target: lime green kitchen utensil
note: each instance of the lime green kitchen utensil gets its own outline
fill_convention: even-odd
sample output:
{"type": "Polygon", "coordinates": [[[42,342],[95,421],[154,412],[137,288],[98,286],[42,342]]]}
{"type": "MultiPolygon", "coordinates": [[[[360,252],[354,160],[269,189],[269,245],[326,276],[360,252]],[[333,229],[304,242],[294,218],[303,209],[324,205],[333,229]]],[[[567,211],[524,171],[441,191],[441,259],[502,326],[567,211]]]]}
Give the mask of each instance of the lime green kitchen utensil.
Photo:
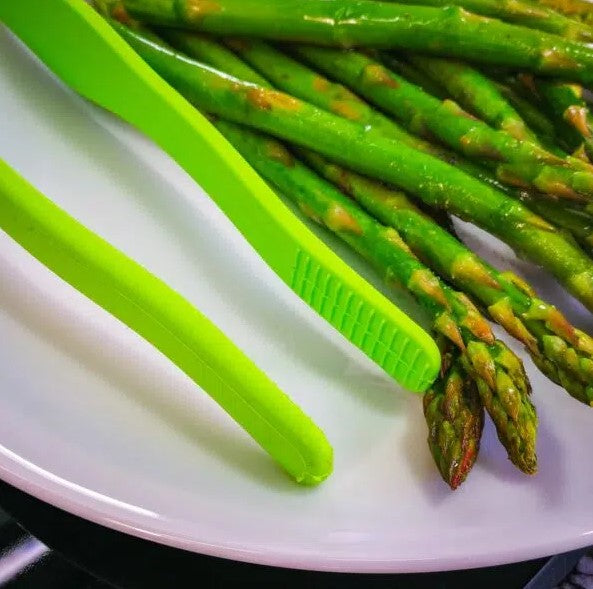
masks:
{"type": "Polygon", "coordinates": [[[118,115],[148,135],[200,184],[268,264],[300,297],[407,389],[415,391],[424,391],[435,378],[440,364],[439,352],[431,337],[398,308],[363,279],[327,247],[286,207],[209,122],[191,105],[154,72],[110,27],[84,0],[0,0],[0,19],[22,39],[58,77],[85,97],[118,115]]]}
{"type": "Polygon", "coordinates": [[[321,430],[212,323],[185,299],[149,272],[71,217],[33,187],[0,159],[0,228],[55,273],[150,342],[198,384],[266,450],[294,479],[303,484],[316,484],[325,479],[332,471],[332,449],[321,430]]]}

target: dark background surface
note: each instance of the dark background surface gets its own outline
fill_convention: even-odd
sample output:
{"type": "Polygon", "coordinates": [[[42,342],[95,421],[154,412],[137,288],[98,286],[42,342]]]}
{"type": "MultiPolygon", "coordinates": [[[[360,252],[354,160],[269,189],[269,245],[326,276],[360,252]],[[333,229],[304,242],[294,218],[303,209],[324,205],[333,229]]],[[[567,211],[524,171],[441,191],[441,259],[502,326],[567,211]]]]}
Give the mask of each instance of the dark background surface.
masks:
{"type": "MultiPolygon", "coordinates": [[[[331,589],[374,588],[446,589],[464,587],[514,589],[523,588],[549,562],[547,558],[494,568],[442,573],[406,575],[362,575],[318,573],[257,566],[198,555],[162,546],[119,533],[88,522],[37,500],[0,481],[0,506],[14,518],[8,523],[0,513],[0,548],[12,545],[25,537],[24,528],[53,550],[8,586],[20,589],[50,589],[54,588],[101,589],[113,587],[136,589],[199,587],[215,588],[236,587],[248,582],[257,583],[261,586],[287,586],[331,589]]],[[[538,584],[537,588],[552,587],[555,582],[538,584]]]]}

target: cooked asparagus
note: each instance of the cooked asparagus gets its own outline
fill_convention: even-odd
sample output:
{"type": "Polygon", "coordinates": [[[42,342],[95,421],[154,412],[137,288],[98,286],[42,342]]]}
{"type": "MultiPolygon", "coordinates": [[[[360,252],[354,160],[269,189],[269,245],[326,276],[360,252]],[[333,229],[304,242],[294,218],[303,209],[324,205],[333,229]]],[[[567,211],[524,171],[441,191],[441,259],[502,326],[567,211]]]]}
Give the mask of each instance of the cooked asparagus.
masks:
{"type": "Polygon", "coordinates": [[[577,200],[589,198],[593,195],[593,168],[580,161],[576,164],[563,159],[548,152],[536,144],[525,141],[518,141],[506,133],[494,130],[484,123],[475,119],[450,100],[440,101],[386,68],[381,63],[362,53],[310,46],[295,46],[296,53],[332,77],[339,80],[397,118],[414,132],[426,136],[434,136],[465,156],[482,161],[490,161],[495,168],[498,178],[505,183],[524,188],[530,188],[559,197],[577,200]]]}
{"type": "Polygon", "coordinates": [[[452,98],[466,110],[488,123],[494,128],[505,131],[516,139],[538,143],[536,136],[531,132],[521,117],[508,101],[500,92],[496,85],[479,71],[468,64],[455,60],[430,56],[410,55],[407,59],[419,69],[438,83],[445,87],[452,98]]]}
{"type": "Polygon", "coordinates": [[[535,81],[537,91],[548,108],[551,115],[557,123],[557,127],[571,150],[577,150],[582,144],[589,157],[593,159],[593,118],[590,112],[589,107],[583,98],[583,88],[579,84],[547,80],[541,80],[535,81]]]}
{"type": "Polygon", "coordinates": [[[576,399],[593,407],[593,338],[573,327],[557,309],[541,300],[529,285],[509,272],[500,272],[481,259],[417,208],[406,195],[327,161],[311,151],[300,150],[298,152],[313,169],[353,198],[383,224],[395,228],[412,251],[443,278],[470,295],[488,311],[492,319],[499,323],[509,334],[522,342],[535,363],[551,380],[561,385],[576,399]]]}
{"type": "Polygon", "coordinates": [[[495,423],[498,435],[512,462],[526,473],[536,472],[535,442],[537,421],[535,410],[529,398],[530,387],[521,362],[502,342],[494,337],[487,322],[464,294],[454,291],[442,282],[413,255],[394,229],[384,226],[367,214],[352,201],[296,159],[277,141],[226,121],[216,121],[217,126],[260,175],[298,205],[303,213],[335,233],[372,264],[390,284],[402,285],[413,295],[429,314],[435,334],[445,337],[458,348],[463,369],[474,381],[483,404],[495,423]]]}
{"type": "Polygon", "coordinates": [[[155,69],[192,102],[205,111],[257,128],[304,147],[313,149],[360,172],[394,184],[416,195],[429,205],[449,211],[484,228],[501,237],[521,254],[546,267],[578,298],[593,310],[593,261],[549,224],[518,202],[437,159],[392,140],[355,122],[345,120],[286,94],[243,82],[178,54],[173,50],[114,21],[113,25],[155,69]]]}
{"type": "Polygon", "coordinates": [[[396,0],[401,3],[439,7],[449,6],[453,3],[473,13],[495,18],[505,21],[548,32],[568,38],[589,42],[593,41],[593,29],[583,22],[576,21],[549,7],[541,5],[545,3],[520,0],[453,0],[403,0],[396,0]]]}
{"type": "Polygon", "coordinates": [[[189,28],[219,35],[247,36],[287,41],[306,42],[345,47],[375,47],[389,49],[402,49],[464,58],[471,54],[472,59],[485,63],[505,65],[581,81],[586,84],[593,80],[593,49],[582,43],[565,39],[552,34],[475,15],[457,6],[439,8],[386,3],[369,0],[278,0],[272,2],[261,2],[254,0],[123,0],[123,4],[132,16],[150,24],[189,28]]]}
{"type": "Polygon", "coordinates": [[[428,442],[431,453],[443,479],[454,489],[464,482],[477,458],[484,421],[484,410],[475,383],[463,368],[459,354],[450,342],[443,341],[441,348],[443,367],[441,376],[423,397],[424,416],[428,427],[428,442]]]}

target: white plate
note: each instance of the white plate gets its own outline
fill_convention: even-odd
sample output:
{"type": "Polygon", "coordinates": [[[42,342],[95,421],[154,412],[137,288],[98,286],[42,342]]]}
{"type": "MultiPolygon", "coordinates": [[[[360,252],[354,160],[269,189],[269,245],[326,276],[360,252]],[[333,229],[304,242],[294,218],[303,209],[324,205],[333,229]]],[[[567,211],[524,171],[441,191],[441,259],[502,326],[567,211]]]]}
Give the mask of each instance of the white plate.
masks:
{"type": "MultiPolygon", "coordinates": [[[[5,30],[0,32],[0,155],[64,208],[174,286],[205,312],[323,427],[335,448],[335,474],[316,490],[297,487],[191,382],[142,340],[45,269],[0,232],[0,477],[41,499],[96,522],[141,537],[206,554],[272,565],[335,571],[382,572],[426,571],[493,565],[555,553],[593,543],[593,460],[593,414],[544,378],[528,363],[541,422],[539,442],[540,474],[529,479],[512,468],[488,424],[479,461],[464,487],[452,494],[440,480],[426,446],[420,398],[404,392],[296,298],[260,260],[200,189],[164,155],[140,136],[61,87],[5,30]]],[[[475,246],[527,275],[581,327],[592,330],[591,316],[534,267],[516,262],[507,249],[473,231],[475,246]]]]}

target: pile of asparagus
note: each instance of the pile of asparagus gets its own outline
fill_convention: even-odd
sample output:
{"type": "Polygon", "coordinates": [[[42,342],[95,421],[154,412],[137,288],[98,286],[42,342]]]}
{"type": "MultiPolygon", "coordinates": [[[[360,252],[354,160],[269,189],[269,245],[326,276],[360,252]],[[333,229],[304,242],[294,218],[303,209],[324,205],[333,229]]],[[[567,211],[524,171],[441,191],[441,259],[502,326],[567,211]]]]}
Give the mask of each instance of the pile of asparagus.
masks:
{"type": "Polygon", "coordinates": [[[388,283],[405,287],[428,313],[443,359],[440,377],[423,398],[429,446],[443,479],[454,489],[465,480],[478,454],[485,412],[489,414],[511,461],[525,473],[536,473],[537,414],[530,396],[530,385],[521,360],[493,333],[485,314],[523,344],[537,367],[578,401],[593,407],[593,339],[569,323],[559,310],[542,300],[522,278],[490,265],[465,246],[442,219],[445,212],[475,224],[506,242],[516,253],[547,270],[588,309],[593,312],[593,122],[581,84],[593,83],[593,49],[585,43],[593,39],[593,6],[581,0],[405,0],[398,3],[361,0],[104,0],[96,4],[118,33],[166,80],[206,115],[272,187],[295,202],[304,214],[339,236],[378,270],[388,283]]]}

